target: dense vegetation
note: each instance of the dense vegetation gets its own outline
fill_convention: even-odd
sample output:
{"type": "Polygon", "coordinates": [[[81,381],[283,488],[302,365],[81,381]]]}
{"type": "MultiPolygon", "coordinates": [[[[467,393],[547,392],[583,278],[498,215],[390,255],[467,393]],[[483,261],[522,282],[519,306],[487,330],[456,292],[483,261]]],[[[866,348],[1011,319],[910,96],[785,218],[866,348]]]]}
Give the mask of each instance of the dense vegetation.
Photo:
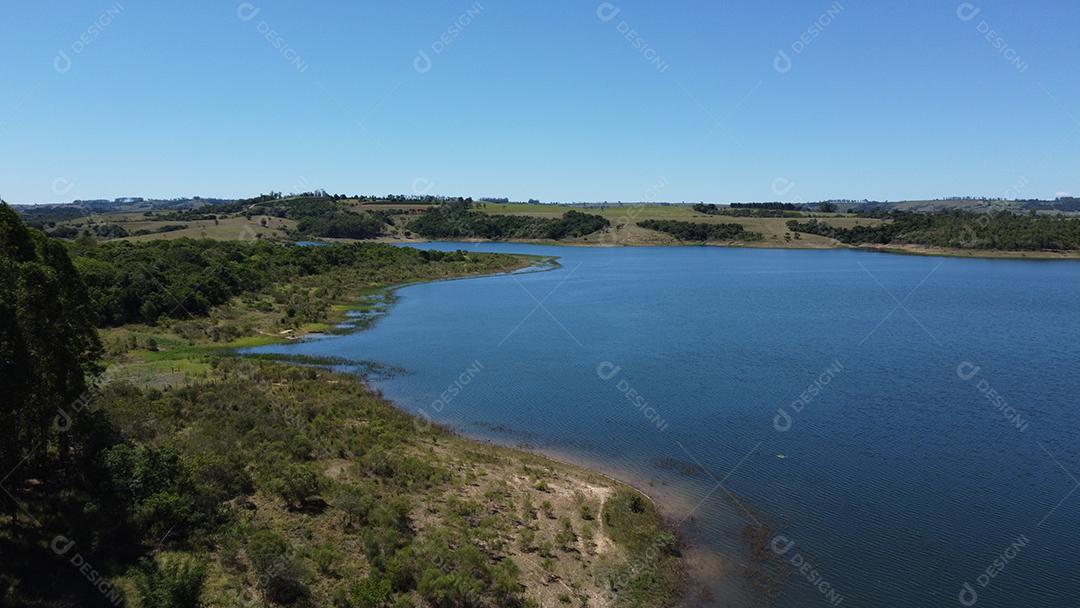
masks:
{"type": "Polygon", "coordinates": [[[102,325],[110,326],[133,322],[154,323],[163,317],[205,316],[212,308],[242,294],[271,290],[282,283],[304,278],[329,277],[329,273],[338,273],[333,280],[320,281],[328,290],[341,280],[340,273],[350,273],[352,282],[380,283],[396,279],[407,280],[456,272],[483,271],[501,258],[456,252],[423,251],[382,244],[361,243],[332,247],[303,247],[277,243],[179,239],[142,242],[116,242],[100,244],[90,240],[81,240],[71,245],[72,255],[94,302],[102,325]]]}
{"type": "Polygon", "coordinates": [[[740,203],[736,202],[729,205],[733,208],[754,209],[766,209],[790,211],[800,211],[805,209],[805,206],[801,204],[774,202],[744,203],[740,203]]]}
{"type": "Polygon", "coordinates": [[[803,215],[795,205],[790,205],[791,208],[777,208],[766,205],[781,205],[777,203],[743,204],[733,204],[729,206],[719,206],[715,204],[698,203],[693,206],[693,210],[700,213],[711,215],[722,215],[736,217],[766,217],[770,218],[785,217],[799,217],[803,215]],[[759,206],[748,206],[750,205],[761,205],[759,206]]]}
{"type": "Polygon", "coordinates": [[[152,300],[171,289],[190,295],[204,293],[199,281],[213,283],[209,317],[216,322],[228,307],[211,303],[246,290],[352,286],[487,270],[515,262],[508,257],[425,252],[369,244],[312,248],[256,243],[191,241],[65,245],[26,228],[9,208],[0,204],[0,386],[6,398],[0,412],[0,460],[6,517],[0,527],[0,606],[190,608],[199,606],[470,607],[483,608],[533,606],[548,592],[553,602],[585,606],[588,593],[605,593],[614,606],[654,606],[666,603],[680,584],[677,545],[650,504],[628,488],[592,495],[604,482],[592,477],[586,484],[544,459],[468,442],[400,412],[350,377],[315,367],[224,356],[207,347],[207,335],[188,340],[175,331],[183,322],[159,314],[171,327],[128,326],[103,332],[111,375],[135,360],[166,355],[199,363],[176,384],[153,386],[118,379],[98,381],[103,349],[93,324],[134,311],[125,298],[152,300]],[[171,353],[158,352],[157,340],[126,340],[151,331],[171,353]],[[561,585],[556,593],[542,589],[555,580],[561,585]]]}
{"type": "Polygon", "coordinates": [[[670,220],[645,220],[637,223],[641,227],[667,233],[682,241],[760,241],[764,236],[760,233],[748,231],[741,225],[736,223],[699,223],[670,220]]]}
{"type": "Polygon", "coordinates": [[[787,226],[793,231],[821,235],[849,244],[913,244],[929,246],[989,250],[1080,250],[1080,220],[1053,216],[1019,215],[1007,212],[981,214],[956,212],[929,214],[905,212],[878,213],[873,216],[892,220],[875,226],[837,227],[812,219],[806,222],[790,221],[787,226]]]}
{"type": "Polygon", "coordinates": [[[494,240],[511,239],[553,239],[578,238],[606,228],[610,225],[608,220],[600,216],[572,210],[568,211],[559,219],[553,219],[525,216],[491,215],[471,210],[468,202],[452,202],[442,204],[429,210],[408,224],[408,229],[428,239],[481,238],[494,240]]]}
{"type": "Polygon", "coordinates": [[[369,213],[356,213],[344,211],[334,212],[324,215],[307,216],[300,219],[297,226],[297,232],[302,236],[310,236],[332,238],[367,239],[376,238],[382,234],[387,223],[387,217],[381,214],[369,213]]]}
{"type": "Polygon", "coordinates": [[[102,445],[111,441],[106,421],[80,404],[88,389],[86,379],[99,371],[100,344],[92,324],[94,310],[63,245],[25,227],[10,207],[0,204],[0,391],[4,396],[0,414],[0,465],[9,533],[0,538],[0,605],[16,605],[6,590],[28,577],[31,585],[46,589],[59,561],[44,549],[55,534],[70,530],[73,539],[79,531],[109,531],[108,512],[97,499],[103,478],[98,457],[102,445]],[[86,500],[92,500],[93,508],[83,508],[86,500]],[[48,527],[34,525],[46,520],[48,527]]]}
{"type": "Polygon", "coordinates": [[[335,199],[326,197],[263,201],[245,207],[243,212],[249,215],[256,213],[297,220],[297,236],[362,239],[369,239],[377,237],[382,234],[390,216],[384,212],[358,212],[349,209],[335,199]]]}

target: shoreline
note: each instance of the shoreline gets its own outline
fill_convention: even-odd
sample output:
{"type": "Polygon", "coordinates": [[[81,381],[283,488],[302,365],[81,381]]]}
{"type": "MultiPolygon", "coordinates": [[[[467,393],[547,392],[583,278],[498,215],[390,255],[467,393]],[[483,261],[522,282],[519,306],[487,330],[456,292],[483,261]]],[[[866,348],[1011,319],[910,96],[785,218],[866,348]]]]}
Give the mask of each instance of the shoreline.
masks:
{"type": "MultiPolygon", "coordinates": [[[[631,488],[648,499],[674,530],[679,540],[684,577],[684,586],[672,605],[676,608],[698,608],[703,596],[718,599],[722,597],[729,602],[746,591],[739,585],[739,569],[746,566],[732,555],[707,546],[692,528],[697,523],[694,514],[702,503],[695,498],[681,497],[678,485],[661,477],[650,477],[623,467],[613,467],[597,461],[552,448],[509,446],[493,440],[476,436],[462,435],[468,440],[494,444],[536,455],[561,464],[582,469],[631,488]]],[[[457,433],[456,427],[449,427],[457,433]]]]}
{"type": "MultiPolygon", "coordinates": [[[[425,420],[396,400],[385,397],[379,389],[363,378],[357,377],[358,382],[418,424],[430,424],[441,428],[463,441],[505,450],[520,460],[524,457],[544,460],[558,466],[603,479],[613,485],[629,488],[649,501],[660,515],[666,526],[677,538],[681,552],[678,558],[683,582],[678,591],[671,599],[670,608],[688,608],[694,605],[690,593],[698,588],[709,588],[708,581],[704,576],[691,577],[689,573],[695,570],[696,561],[687,557],[686,553],[701,552],[700,548],[688,544],[688,536],[684,530],[686,521],[678,522],[674,519],[676,511],[667,499],[658,498],[655,492],[647,491],[645,479],[637,479],[627,471],[620,473],[593,462],[587,462],[559,452],[494,440],[447,423],[425,420]],[[693,590],[690,583],[698,583],[693,590]]],[[[277,336],[267,336],[271,340],[259,346],[275,344],[294,344],[319,335],[340,335],[362,332],[372,327],[377,320],[393,310],[393,292],[410,286],[429,283],[500,276],[526,272],[545,272],[562,268],[558,257],[526,254],[511,254],[530,260],[532,264],[501,272],[411,281],[372,288],[367,295],[383,294],[391,296],[388,306],[377,315],[361,323],[349,323],[348,311],[360,309],[362,303],[335,311],[341,318],[328,320],[331,331],[298,334],[288,339],[277,336]],[[348,327],[339,327],[344,322],[348,327]]],[[[242,349],[232,348],[234,356],[258,359],[258,353],[241,352],[242,349]]],[[[280,362],[290,364],[288,355],[283,355],[280,362]]],[[[332,365],[325,363],[311,363],[329,369],[332,365]]],[[[722,561],[725,557],[716,553],[713,558],[722,561]]],[[[426,243],[432,241],[417,241],[413,243],[426,243]]]]}
{"type": "MultiPolygon", "coordinates": [[[[820,243],[792,245],[730,241],[692,242],[658,242],[636,241],[600,242],[588,241],[560,241],[541,239],[515,239],[501,240],[479,239],[461,239],[450,241],[433,240],[380,238],[373,241],[390,244],[416,245],[440,242],[526,244],[548,246],[610,248],[633,247],[705,247],[810,251],[821,250],[849,250],[930,257],[1047,261],[1075,261],[1080,260],[1080,250],[993,250],[981,249],[975,250],[917,245],[850,245],[842,243],[820,243]]],[[[324,239],[329,243],[366,242],[350,239],[324,239]]]]}
{"type": "MultiPolygon", "coordinates": [[[[650,476],[626,467],[611,466],[595,458],[590,458],[569,450],[531,445],[479,432],[470,431],[468,427],[446,422],[429,421],[431,425],[437,426],[463,441],[501,449],[520,457],[538,459],[603,479],[614,485],[628,487],[647,499],[659,513],[666,525],[676,536],[679,543],[683,582],[678,594],[673,598],[669,608],[698,608],[703,602],[710,605],[752,605],[761,599],[742,585],[740,575],[749,564],[735,555],[707,546],[695,528],[698,521],[694,516],[703,502],[696,496],[681,496],[692,491],[692,485],[683,486],[661,476],[650,476]]],[[[420,419],[399,402],[383,395],[383,399],[405,414],[420,419]]],[[[733,544],[741,546],[740,531],[734,531],[733,544]]]]}

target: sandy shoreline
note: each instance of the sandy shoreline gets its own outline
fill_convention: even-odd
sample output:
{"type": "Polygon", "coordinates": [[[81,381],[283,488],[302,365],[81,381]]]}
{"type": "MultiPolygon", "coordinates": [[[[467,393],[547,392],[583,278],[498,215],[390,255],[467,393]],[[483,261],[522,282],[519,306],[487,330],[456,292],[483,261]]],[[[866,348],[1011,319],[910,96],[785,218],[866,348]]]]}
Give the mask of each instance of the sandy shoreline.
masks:
{"type": "MultiPolygon", "coordinates": [[[[614,483],[630,487],[649,499],[679,537],[682,551],[681,559],[686,575],[685,585],[674,607],[679,608],[697,608],[703,605],[721,605],[728,606],[749,605],[755,600],[740,582],[746,563],[739,557],[708,547],[702,539],[695,515],[705,502],[707,491],[695,491],[691,483],[680,484],[678,480],[668,480],[658,475],[652,476],[624,467],[616,467],[607,462],[567,450],[523,445],[510,439],[502,440],[451,425],[443,426],[466,440],[496,446],[546,459],[555,463],[602,477],[614,483]]],[[[716,492],[712,499],[722,500],[721,492],[716,492]]],[[[403,409],[401,404],[389,399],[398,409],[403,409]]],[[[733,544],[740,542],[738,538],[733,538],[733,544]]]]}

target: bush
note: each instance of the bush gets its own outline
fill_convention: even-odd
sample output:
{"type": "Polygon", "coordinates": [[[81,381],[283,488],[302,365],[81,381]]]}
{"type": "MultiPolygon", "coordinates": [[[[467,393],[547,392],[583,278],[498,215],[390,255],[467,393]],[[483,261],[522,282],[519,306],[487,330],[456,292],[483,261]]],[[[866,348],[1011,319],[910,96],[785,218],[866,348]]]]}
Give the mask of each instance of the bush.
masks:
{"type": "Polygon", "coordinates": [[[353,485],[343,487],[335,502],[335,506],[343,511],[344,515],[345,527],[350,528],[358,524],[366,523],[369,514],[374,504],[374,499],[358,487],[353,485]]]}
{"type": "Polygon", "coordinates": [[[392,593],[390,582],[384,578],[368,576],[355,583],[348,592],[346,604],[347,608],[386,608],[391,605],[392,593]]]}
{"type": "Polygon", "coordinates": [[[143,561],[138,568],[133,580],[140,608],[197,608],[201,606],[200,598],[206,577],[206,566],[204,562],[192,558],[180,556],[164,556],[157,560],[150,558],[143,561]]]}
{"type": "Polygon", "coordinates": [[[253,568],[253,573],[257,584],[272,601],[282,604],[292,604],[308,595],[308,590],[302,581],[303,573],[293,554],[293,549],[283,537],[270,530],[260,530],[251,535],[246,548],[248,558],[253,568]]]}
{"type": "Polygon", "coordinates": [[[311,553],[311,559],[315,564],[320,574],[329,575],[334,573],[335,566],[340,557],[339,551],[332,545],[327,544],[323,544],[314,548],[311,553]]]}
{"type": "Polygon", "coordinates": [[[559,519],[559,529],[556,534],[555,541],[559,546],[565,550],[569,550],[577,540],[577,536],[573,529],[572,524],[569,518],[564,516],[559,519]]]}
{"type": "Polygon", "coordinates": [[[309,498],[319,493],[323,482],[319,474],[306,465],[293,463],[288,463],[281,467],[273,478],[267,483],[267,489],[282,497],[289,508],[301,508],[309,498]]]}

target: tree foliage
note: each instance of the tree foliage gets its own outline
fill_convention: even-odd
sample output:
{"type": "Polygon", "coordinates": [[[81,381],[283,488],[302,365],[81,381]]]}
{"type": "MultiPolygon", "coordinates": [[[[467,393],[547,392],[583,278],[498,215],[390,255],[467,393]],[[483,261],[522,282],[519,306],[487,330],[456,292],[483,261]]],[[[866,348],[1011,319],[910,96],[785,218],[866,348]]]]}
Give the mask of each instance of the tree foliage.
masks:
{"type": "Polygon", "coordinates": [[[87,240],[70,245],[76,264],[96,306],[99,323],[107,327],[134,322],[155,323],[162,318],[204,317],[214,307],[242,294],[262,292],[299,278],[320,276],[335,272],[351,272],[357,280],[372,282],[400,280],[431,274],[441,266],[476,263],[483,258],[456,252],[423,251],[384,244],[363,243],[321,247],[306,247],[280,243],[178,239],[141,242],[114,242],[99,244],[87,240]]]}
{"type": "Polygon", "coordinates": [[[133,577],[139,608],[198,608],[203,605],[200,600],[207,573],[206,564],[198,559],[173,554],[159,559],[147,558],[141,563],[133,577]]]}
{"type": "Polygon", "coordinates": [[[957,211],[939,213],[890,212],[871,215],[888,221],[870,226],[838,227],[813,219],[804,222],[788,221],[788,227],[793,231],[821,235],[849,244],[912,244],[942,247],[989,250],[1067,250],[1080,249],[1080,219],[1042,215],[1019,215],[1007,212],[980,214],[957,211]]]}
{"type": "MultiPolygon", "coordinates": [[[[0,203],[0,393],[4,396],[0,410],[0,469],[6,474],[4,486],[21,493],[29,477],[48,480],[61,464],[68,463],[82,448],[83,431],[94,424],[88,406],[88,379],[100,370],[97,361],[101,348],[92,322],[94,314],[85,286],[62,244],[26,228],[12,209],[0,203]]],[[[18,505],[5,500],[14,521],[18,505]]]]}
{"type": "Polygon", "coordinates": [[[698,203],[693,206],[693,211],[709,215],[722,215],[734,217],[763,217],[767,218],[788,217],[798,217],[802,215],[800,206],[792,205],[775,207],[770,205],[785,205],[780,203],[732,204],[728,206],[721,206],[709,203],[698,203]]]}
{"type": "Polygon", "coordinates": [[[558,240],[581,237],[609,227],[610,222],[601,216],[570,210],[557,219],[526,216],[496,215],[472,211],[468,202],[448,202],[429,210],[408,225],[408,229],[426,238],[433,239],[477,238],[496,240],[511,239],[549,239],[558,240]]]}
{"type": "Polygon", "coordinates": [[[670,220],[645,220],[637,223],[641,227],[667,233],[682,241],[758,241],[764,237],[759,233],[745,230],[742,225],[735,223],[699,223],[670,220]]]}

